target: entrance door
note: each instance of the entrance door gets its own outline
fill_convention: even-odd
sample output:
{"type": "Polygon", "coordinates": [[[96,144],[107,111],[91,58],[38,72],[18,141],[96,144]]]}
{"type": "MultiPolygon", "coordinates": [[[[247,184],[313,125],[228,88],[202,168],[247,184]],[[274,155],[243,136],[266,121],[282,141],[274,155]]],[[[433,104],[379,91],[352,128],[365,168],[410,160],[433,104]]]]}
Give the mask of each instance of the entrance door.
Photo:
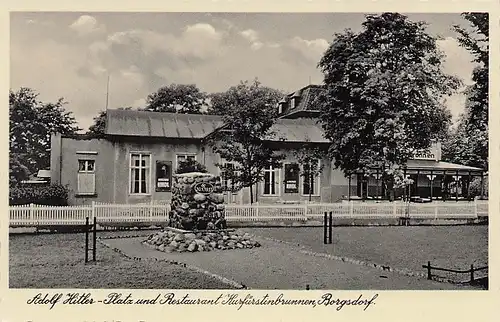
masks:
{"type": "Polygon", "coordinates": [[[409,194],[410,192],[410,198],[413,197],[421,197],[419,192],[418,189],[418,176],[417,174],[413,174],[409,176],[413,181],[410,188],[411,188],[409,194]]]}
{"type": "Polygon", "coordinates": [[[232,179],[232,175],[235,174],[234,169],[234,165],[230,163],[224,163],[224,169],[221,173],[222,186],[224,191],[224,199],[225,203],[231,203],[242,204],[242,190],[238,188],[232,179]]]}
{"type": "Polygon", "coordinates": [[[357,196],[363,198],[363,199],[367,197],[368,191],[368,182],[367,177],[363,176],[362,174],[358,174],[356,179],[357,183],[357,196]]]}

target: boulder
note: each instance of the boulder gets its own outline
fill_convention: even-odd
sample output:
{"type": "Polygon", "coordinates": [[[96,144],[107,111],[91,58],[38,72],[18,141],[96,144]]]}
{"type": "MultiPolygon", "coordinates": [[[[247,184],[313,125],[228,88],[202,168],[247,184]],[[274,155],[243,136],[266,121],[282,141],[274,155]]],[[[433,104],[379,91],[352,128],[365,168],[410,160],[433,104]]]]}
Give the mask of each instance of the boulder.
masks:
{"type": "Polygon", "coordinates": [[[193,242],[193,243],[190,244],[187,249],[189,252],[193,252],[197,250],[197,244],[193,242]]]}
{"type": "Polygon", "coordinates": [[[206,241],[205,241],[201,239],[195,239],[194,242],[198,245],[202,245],[202,246],[206,245],[206,241]]]}
{"type": "Polygon", "coordinates": [[[200,193],[198,193],[194,195],[194,200],[199,203],[201,203],[205,201],[206,200],[206,196],[200,193]]]}
{"type": "Polygon", "coordinates": [[[183,241],[185,239],[185,235],[181,233],[179,233],[174,237],[174,241],[179,242],[179,241],[183,241]]]}

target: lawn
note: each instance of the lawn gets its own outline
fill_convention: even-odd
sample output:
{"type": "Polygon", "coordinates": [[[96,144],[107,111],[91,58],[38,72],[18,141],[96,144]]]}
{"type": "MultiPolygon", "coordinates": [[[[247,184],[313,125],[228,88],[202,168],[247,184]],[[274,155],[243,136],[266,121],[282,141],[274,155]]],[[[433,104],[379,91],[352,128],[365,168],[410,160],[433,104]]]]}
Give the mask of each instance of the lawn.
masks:
{"type": "MultiPolygon", "coordinates": [[[[229,286],[211,277],[180,266],[162,262],[136,261],[128,259],[98,243],[97,257],[98,263],[84,264],[85,240],[85,235],[81,233],[73,234],[10,234],[9,239],[9,282],[10,288],[74,288],[77,284],[78,288],[115,288],[148,289],[228,289],[229,286]]],[[[148,235],[151,231],[134,231],[130,232],[99,232],[98,236],[141,234],[148,235]]]]}
{"type": "MultiPolygon", "coordinates": [[[[407,226],[403,227],[333,227],[333,245],[323,245],[323,227],[271,228],[248,228],[244,230],[253,234],[299,244],[311,250],[389,266],[400,269],[406,269],[416,272],[425,273],[422,265],[430,261],[433,266],[463,270],[469,269],[472,263],[476,267],[488,265],[488,226],[407,226]]],[[[442,276],[455,279],[468,279],[468,274],[455,275],[457,274],[438,273],[442,276]]]]}

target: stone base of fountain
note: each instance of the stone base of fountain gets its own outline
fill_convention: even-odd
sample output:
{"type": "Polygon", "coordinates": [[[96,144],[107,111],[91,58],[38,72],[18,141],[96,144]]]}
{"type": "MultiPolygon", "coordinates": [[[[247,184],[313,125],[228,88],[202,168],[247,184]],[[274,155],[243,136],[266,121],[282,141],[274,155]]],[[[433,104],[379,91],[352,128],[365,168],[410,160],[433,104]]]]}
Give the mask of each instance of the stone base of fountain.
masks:
{"type": "Polygon", "coordinates": [[[251,236],[247,233],[239,234],[233,229],[204,230],[192,231],[168,227],[160,232],[150,235],[143,243],[148,246],[164,252],[194,252],[239,249],[250,249],[261,246],[259,242],[252,240],[251,236]]]}

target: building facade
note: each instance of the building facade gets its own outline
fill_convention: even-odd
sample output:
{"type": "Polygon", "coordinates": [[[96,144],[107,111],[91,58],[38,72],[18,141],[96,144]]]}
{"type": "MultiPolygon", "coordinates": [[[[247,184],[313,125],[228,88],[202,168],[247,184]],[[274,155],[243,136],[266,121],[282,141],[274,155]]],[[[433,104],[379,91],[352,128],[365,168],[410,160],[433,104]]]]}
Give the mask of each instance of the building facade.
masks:
{"type": "MultiPolygon", "coordinates": [[[[165,113],[125,110],[108,110],[105,135],[98,137],[83,135],[63,136],[57,133],[51,137],[51,182],[66,185],[69,189],[69,203],[73,205],[89,204],[93,201],[107,203],[145,203],[170,200],[173,174],[182,160],[193,159],[206,166],[209,172],[220,175],[226,190],[226,202],[250,203],[250,189],[232,189],[232,182],[225,177],[217,165],[226,163],[211,148],[206,141],[207,136],[223,127],[222,118],[217,116],[165,113]]],[[[322,167],[322,172],[309,183],[299,175],[302,165],[298,164],[295,152],[306,142],[319,146],[328,147],[328,141],[324,138],[322,128],[316,121],[317,111],[314,106],[315,95],[321,90],[320,86],[310,85],[285,97],[278,105],[279,118],[273,128],[276,134],[275,143],[285,157],[281,168],[265,170],[263,181],[253,187],[255,202],[266,203],[307,201],[329,203],[349,199],[375,199],[385,194],[376,168],[369,173],[355,173],[346,177],[340,170],[334,169],[332,161],[326,158],[318,161],[322,167]]],[[[444,194],[450,194],[450,183],[456,182],[455,197],[466,198],[471,177],[484,175],[480,169],[442,162],[440,158],[440,147],[437,143],[429,153],[417,154],[414,159],[409,161],[405,170],[407,175],[415,179],[411,190],[414,196],[442,198],[444,194]]]]}

